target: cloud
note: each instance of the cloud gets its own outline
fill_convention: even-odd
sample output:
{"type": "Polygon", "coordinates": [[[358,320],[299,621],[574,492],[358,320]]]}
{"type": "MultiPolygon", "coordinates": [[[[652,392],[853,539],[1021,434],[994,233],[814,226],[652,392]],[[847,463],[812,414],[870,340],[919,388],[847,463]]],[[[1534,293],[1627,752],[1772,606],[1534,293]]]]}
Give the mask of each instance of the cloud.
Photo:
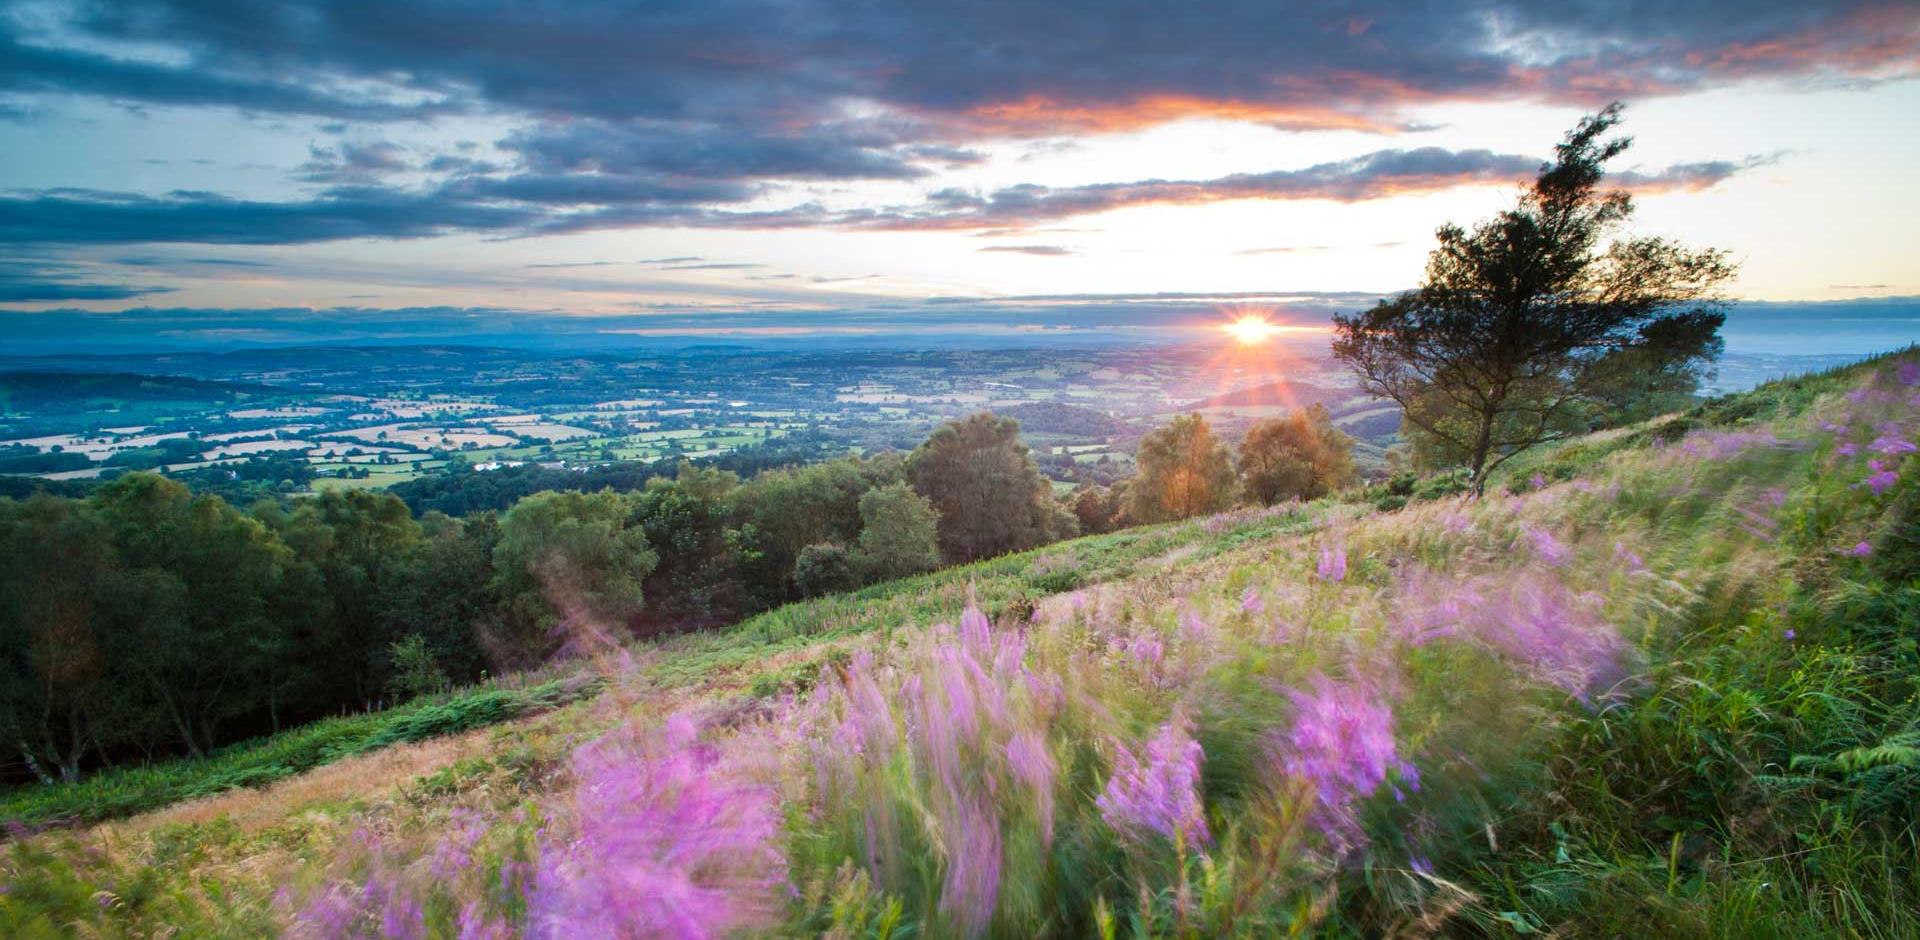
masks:
{"type": "Polygon", "coordinates": [[[85,280],[60,266],[25,263],[0,263],[0,303],[96,301],[124,300],[155,294],[170,292],[174,288],[154,286],[138,286],[85,280]]]}
{"type": "Polygon", "coordinates": [[[342,143],[332,148],[310,147],[310,159],[297,170],[296,178],[304,181],[333,184],[370,183],[387,176],[410,169],[401,147],[389,141],[375,141],[366,143],[342,143]]]}
{"type": "Polygon", "coordinates": [[[205,192],[176,192],[164,197],[90,190],[50,190],[17,197],[0,197],[0,244],[124,244],[128,243],[295,244],[356,238],[416,238],[461,231],[508,231],[532,225],[542,214],[524,207],[473,204],[432,194],[417,195],[373,186],[334,189],[317,199],[286,202],[248,201],[205,192]]]}
{"type": "Polygon", "coordinates": [[[1049,245],[1008,245],[1006,246],[987,246],[977,250],[981,252],[1016,253],[1027,255],[1055,257],[1072,255],[1076,252],[1064,247],[1049,245]]]}
{"type": "Polygon", "coordinates": [[[535,5],[504,0],[409,5],[402,29],[385,0],[292,0],[271,4],[143,0],[74,6],[71,13],[11,17],[0,25],[0,91],[73,93],[144,105],[203,105],[364,121],[412,120],[452,113],[508,114],[540,124],[522,140],[528,151],[605,150],[630,166],[689,165],[695,173],[765,172],[768,178],[912,178],[914,159],[953,159],[984,135],[1039,136],[1130,129],[1198,116],[1253,121],[1289,128],[1389,131],[1410,127],[1409,109],[1432,103],[1528,100],[1590,106],[1615,98],[1677,94],[1754,79],[1881,81],[1920,71],[1920,25],[1900,0],[1707,0],[1691,4],[1384,1],[1359,10],[1332,1],[1277,6],[1248,0],[1114,6],[1109,0],[1063,0],[1045,5],[969,0],[948,4],[876,5],[850,0],[667,0],[639,5],[610,0],[535,5]]]}
{"type": "MultiPolygon", "coordinates": [[[[590,174],[460,178],[418,191],[371,185],[335,185],[312,199],[281,202],[247,201],[211,193],[182,191],[160,197],[68,188],[0,198],[0,244],[89,244],[156,242],[216,244],[295,244],[357,238],[408,239],[462,232],[519,236],[642,227],[773,229],[820,227],[887,230],[981,230],[1011,234],[1068,218],[1151,205],[1200,205],[1233,200],[1325,200],[1355,202],[1472,186],[1515,184],[1534,175],[1541,161],[1520,155],[1431,147],[1385,150],[1299,169],[1232,175],[1206,180],[1151,180],[1056,187],[1022,183],[983,194],[954,187],[933,191],[918,204],[838,211],[811,204],[749,212],[724,207],[749,195],[740,183],[678,179],[655,182],[590,174]]],[[[1609,182],[1640,193],[1702,190],[1748,169],[1770,163],[1778,156],[1684,164],[1656,172],[1628,172],[1609,176],[1609,182]]]]}

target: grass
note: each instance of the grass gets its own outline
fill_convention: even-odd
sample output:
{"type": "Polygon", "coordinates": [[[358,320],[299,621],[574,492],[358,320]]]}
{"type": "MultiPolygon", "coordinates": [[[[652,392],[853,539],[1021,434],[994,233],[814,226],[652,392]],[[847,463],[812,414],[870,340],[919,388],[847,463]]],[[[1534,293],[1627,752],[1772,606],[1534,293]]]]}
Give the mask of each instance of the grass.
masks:
{"type": "Polygon", "coordinates": [[[257,740],[231,744],[200,760],[172,760],[146,766],[106,770],[73,784],[31,785],[0,793],[0,821],[29,828],[89,824],[148,812],[177,802],[209,796],[235,789],[261,787],[335,761],[401,743],[422,741],[500,723],[559,706],[598,692],[597,682],[556,680],[523,689],[483,687],[384,711],[325,719],[257,740]]]}

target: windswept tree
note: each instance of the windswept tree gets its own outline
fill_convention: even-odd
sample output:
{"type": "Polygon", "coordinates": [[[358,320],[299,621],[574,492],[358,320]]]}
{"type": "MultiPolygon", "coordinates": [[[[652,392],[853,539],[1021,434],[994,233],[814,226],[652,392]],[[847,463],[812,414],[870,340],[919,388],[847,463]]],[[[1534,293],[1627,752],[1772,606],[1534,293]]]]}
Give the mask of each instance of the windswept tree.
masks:
{"type": "Polygon", "coordinates": [[[1509,458],[1531,447],[1601,427],[1621,413],[1620,403],[1692,389],[1720,350],[1724,303],[1717,291],[1735,272],[1724,252],[1690,249],[1661,238],[1610,238],[1633,211],[1627,192],[1603,190],[1604,165],[1628,149],[1630,138],[1606,136],[1620,122],[1620,104],[1583,119],[1565,138],[1515,207],[1469,230],[1450,224],[1441,228],[1421,286],[1354,316],[1336,316],[1333,352],[1356,372],[1366,390],[1400,404],[1407,433],[1424,463],[1465,465],[1473,492],[1483,492],[1489,475],[1509,458]]]}
{"type": "Polygon", "coordinates": [[[1285,417],[1261,421],[1248,430],[1239,448],[1239,464],[1243,488],[1252,499],[1266,506],[1291,498],[1315,499],[1353,480],[1352,438],[1334,427],[1325,406],[1315,403],[1307,408],[1295,410],[1285,417]]]}
{"type": "Polygon", "coordinates": [[[1129,488],[1129,515],[1140,522],[1171,521],[1219,511],[1228,507],[1234,498],[1235,480],[1230,452],[1201,414],[1176,416],[1171,423],[1144,436],[1136,455],[1138,471],[1129,488]]]}
{"type": "Polygon", "coordinates": [[[942,425],[909,456],[905,471],[913,489],[928,499],[937,510],[940,549],[949,562],[959,563],[1029,548],[1075,534],[1075,520],[1052,499],[1050,483],[1041,475],[1026,446],[1020,441],[1018,421],[984,412],[942,425]]]}

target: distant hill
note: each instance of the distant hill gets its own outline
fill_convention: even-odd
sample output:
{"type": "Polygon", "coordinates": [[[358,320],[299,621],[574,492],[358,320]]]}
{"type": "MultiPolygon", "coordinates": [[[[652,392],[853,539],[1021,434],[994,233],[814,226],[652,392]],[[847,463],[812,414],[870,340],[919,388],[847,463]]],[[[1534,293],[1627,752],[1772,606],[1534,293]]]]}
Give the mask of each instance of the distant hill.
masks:
{"type": "Polygon", "coordinates": [[[1023,432],[1059,434],[1092,437],[1110,436],[1120,430],[1120,422],[1105,413],[1088,407],[1054,402],[1031,402],[1000,409],[999,414],[1019,420],[1023,432]]]}
{"type": "Polygon", "coordinates": [[[269,386],[128,373],[48,372],[0,372],[0,412],[47,414],[79,412],[157,402],[237,402],[286,395],[287,391],[269,386]]]}
{"type": "Polygon", "coordinates": [[[1283,380],[1222,394],[1193,403],[1188,409],[1198,409],[1218,407],[1303,407],[1316,403],[1331,405],[1350,397],[1353,393],[1349,390],[1328,388],[1308,383],[1283,380]]]}

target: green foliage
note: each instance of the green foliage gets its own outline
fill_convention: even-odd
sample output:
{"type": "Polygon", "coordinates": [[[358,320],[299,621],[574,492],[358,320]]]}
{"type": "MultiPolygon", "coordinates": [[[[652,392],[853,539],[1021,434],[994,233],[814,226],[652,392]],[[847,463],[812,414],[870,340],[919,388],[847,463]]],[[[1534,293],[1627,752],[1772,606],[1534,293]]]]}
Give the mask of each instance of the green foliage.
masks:
{"type": "Polygon", "coordinates": [[[25,786],[0,793],[0,821],[35,827],[85,824],[139,814],[177,802],[241,788],[264,786],[333,761],[397,744],[464,732],[569,704],[599,692],[597,680],[558,680],[526,689],[483,688],[461,693],[442,701],[318,721],[267,738],[227,746],[202,759],[186,759],[100,772],[78,783],[25,786]]]}
{"type": "Polygon", "coordinates": [[[493,553],[494,585],[502,597],[506,614],[506,654],[524,665],[540,661],[572,637],[555,627],[573,627],[579,622],[623,628],[643,609],[643,582],[658,561],[642,528],[632,523],[628,499],[609,490],[591,494],[561,491],[534,494],[514,505],[500,520],[500,539],[493,553]]]}
{"type": "Polygon", "coordinates": [[[929,500],[938,512],[938,535],[942,556],[950,563],[961,563],[1034,547],[1075,533],[1075,521],[1052,497],[1051,485],[1039,472],[1026,446],[1020,441],[1018,421],[985,412],[942,425],[907,458],[906,475],[914,490],[929,500]]]}
{"type": "Polygon", "coordinates": [[[388,688],[395,698],[402,701],[440,693],[449,688],[449,680],[422,635],[415,633],[390,646],[391,674],[388,681],[388,688]]]}
{"type": "Polygon", "coordinates": [[[871,489],[862,496],[859,505],[862,523],[858,547],[857,565],[866,581],[891,580],[923,573],[939,566],[939,549],[937,538],[939,516],[931,502],[901,482],[871,489]]]}
{"type": "Polygon", "coordinates": [[[803,597],[814,597],[846,591],[856,587],[858,580],[853,558],[844,547],[833,543],[821,543],[805,547],[799,554],[793,574],[793,581],[803,597]]]}

